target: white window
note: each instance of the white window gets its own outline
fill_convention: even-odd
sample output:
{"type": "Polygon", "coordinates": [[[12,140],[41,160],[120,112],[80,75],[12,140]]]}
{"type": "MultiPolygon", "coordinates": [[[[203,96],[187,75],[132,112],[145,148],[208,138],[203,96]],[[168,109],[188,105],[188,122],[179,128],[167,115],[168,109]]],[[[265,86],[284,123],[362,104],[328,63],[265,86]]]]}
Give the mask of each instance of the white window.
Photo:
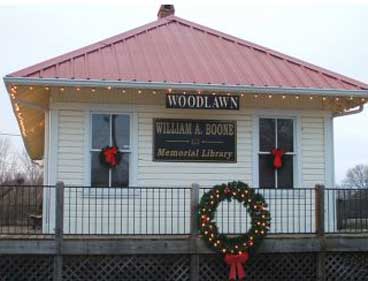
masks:
{"type": "Polygon", "coordinates": [[[296,154],[295,149],[295,139],[294,135],[295,131],[295,120],[290,118],[259,118],[259,140],[258,163],[259,187],[264,188],[292,188],[294,185],[294,170],[296,154]],[[276,170],[273,165],[274,156],[272,154],[272,150],[276,148],[281,149],[285,152],[282,158],[282,167],[276,170]]]}
{"type": "Polygon", "coordinates": [[[91,124],[92,128],[90,153],[91,155],[90,159],[91,163],[91,186],[125,187],[129,186],[129,176],[131,152],[131,139],[130,116],[126,114],[101,114],[93,113],[91,116],[91,124]],[[101,150],[107,146],[117,146],[121,153],[121,157],[120,164],[114,168],[108,168],[101,163],[100,158],[101,150]]]}

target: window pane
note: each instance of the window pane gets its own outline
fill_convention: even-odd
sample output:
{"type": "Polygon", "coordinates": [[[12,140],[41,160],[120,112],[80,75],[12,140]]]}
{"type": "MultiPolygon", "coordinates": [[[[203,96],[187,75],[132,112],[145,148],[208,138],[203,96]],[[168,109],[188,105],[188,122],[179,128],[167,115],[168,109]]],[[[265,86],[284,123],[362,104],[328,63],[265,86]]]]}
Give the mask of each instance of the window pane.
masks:
{"type": "Polygon", "coordinates": [[[260,135],[259,133],[260,142],[259,140],[260,146],[260,151],[265,152],[269,152],[276,146],[275,141],[275,119],[266,119],[262,118],[261,120],[260,118],[260,135]]]}
{"type": "Polygon", "coordinates": [[[130,144],[130,119],[128,115],[112,115],[112,145],[117,146],[121,149],[128,149],[130,144]]]}
{"type": "Polygon", "coordinates": [[[293,152],[293,120],[291,119],[278,119],[277,121],[278,135],[278,148],[284,149],[287,152],[293,152]]]}
{"type": "Polygon", "coordinates": [[[121,186],[125,187],[129,186],[129,161],[130,153],[124,153],[123,151],[121,160],[119,165],[116,167],[112,169],[112,186],[121,186]]]}
{"type": "Polygon", "coordinates": [[[278,171],[278,188],[292,188],[293,186],[293,156],[291,155],[284,155],[282,161],[283,159],[283,166],[278,171]]]}
{"type": "Polygon", "coordinates": [[[99,156],[100,152],[92,152],[91,157],[91,162],[92,160],[91,167],[91,185],[94,186],[104,186],[108,187],[109,185],[109,169],[102,165],[99,156]]]}
{"type": "Polygon", "coordinates": [[[275,186],[275,174],[273,166],[273,156],[271,155],[259,155],[259,187],[264,188],[274,188],[275,186]]]}
{"type": "Polygon", "coordinates": [[[92,148],[95,149],[101,149],[108,145],[109,145],[110,139],[110,115],[106,114],[93,114],[92,117],[92,148]]]}

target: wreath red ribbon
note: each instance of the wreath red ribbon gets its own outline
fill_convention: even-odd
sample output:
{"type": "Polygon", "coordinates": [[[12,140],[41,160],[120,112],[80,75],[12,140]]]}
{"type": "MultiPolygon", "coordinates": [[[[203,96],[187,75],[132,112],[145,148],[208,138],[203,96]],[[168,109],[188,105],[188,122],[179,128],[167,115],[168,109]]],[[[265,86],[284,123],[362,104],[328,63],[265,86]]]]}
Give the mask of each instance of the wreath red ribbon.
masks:
{"type": "Polygon", "coordinates": [[[286,152],[282,149],[273,148],[271,152],[274,157],[273,163],[273,167],[276,169],[280,169],[283,165],[282,160],[282,158],[285,153],[286,152]]]}
{"type": "Polygon", "coordinates": [[[119,164],[121,156],[118,147],[114,146],[111,147],[107,146],[101,152],[101,159],[104,163],[106,165],[112,168],[116,167],[119,164]]]}
{"type": "Polygon", "coordinates": [[[243,266],[247,263],[249,256],[247,252],[239,254],[226,254],[225,257],[225,263],[229,265],[230,267],[229,280],[236,280],[237,277],[239,281],[244,279],[246,275],[243,266]]]}

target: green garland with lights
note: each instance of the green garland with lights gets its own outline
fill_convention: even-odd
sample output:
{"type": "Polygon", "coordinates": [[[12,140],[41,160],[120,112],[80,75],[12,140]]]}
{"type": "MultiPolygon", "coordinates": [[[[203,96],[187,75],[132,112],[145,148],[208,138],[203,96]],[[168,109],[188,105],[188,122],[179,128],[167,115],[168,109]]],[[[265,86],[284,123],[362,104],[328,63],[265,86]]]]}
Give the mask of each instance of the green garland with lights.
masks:
{"type": "Polygon", "coordinates": [[[236,182],[235,181],[227,184],[217,185],[203,195],[200,201],[199,208],[200,222],[199,226],[202,237],[207,243],[209,247],[223,254],[233,254],[251,253],[255,250],[269,230],[270,224],[270,214],[267,209],[267,205],[264,197],[246,184],[240,181],[236,182]],[[245,206],[251,218],[251,226],[248,232],[238,236],[232,237],[219,233],[215,218],[215,214],[218,206],[223,200],[231,201],[232,199],[236,200],[245,206]]]}

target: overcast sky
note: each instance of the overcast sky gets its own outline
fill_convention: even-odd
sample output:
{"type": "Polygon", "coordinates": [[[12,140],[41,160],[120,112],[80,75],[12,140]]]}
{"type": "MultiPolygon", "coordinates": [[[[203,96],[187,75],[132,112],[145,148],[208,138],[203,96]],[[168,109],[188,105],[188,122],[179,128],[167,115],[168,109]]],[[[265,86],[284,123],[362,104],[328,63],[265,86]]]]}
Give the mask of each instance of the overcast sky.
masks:
{"type": "MultiPolygon", "coordinates": [[[[187,0],[174,2],[177,16],[199,23],[299,58],[362,81],[368,83],[368,1],[344,1],[350,5],[339,4],[340,1],[278,1],[279,6],[271,5],[269,1],[257,1],[258,5],[251,5],[246,1],[217,1],[198,1],[187,0]]],[[[114,0],[105,0],[103,5],[31,5],[5,6],[6,1],[0,0],[0,76],[2,77],[9,73],[108,37],[155,20],[160,1],[128,1],[135,4],[125,4],[113,5],[114,0]]],[[[347,169],[359,163],[368,163],[368,108],[363,113],[335,119],[335,154],[336,176],[338,181],[343,178],[347,169]]],[[[12,112],[8,96],[3,83],[0,82],[0,132],[20,134],[12,112]]],[[[11,137],[16,143],[21,144],[20,137],[11,137]]],[[[13,4],[23,0],[12,0],[13,4]]],[[[82,2],[65,0],[64,3],[71,2],[82,2]]]]}

